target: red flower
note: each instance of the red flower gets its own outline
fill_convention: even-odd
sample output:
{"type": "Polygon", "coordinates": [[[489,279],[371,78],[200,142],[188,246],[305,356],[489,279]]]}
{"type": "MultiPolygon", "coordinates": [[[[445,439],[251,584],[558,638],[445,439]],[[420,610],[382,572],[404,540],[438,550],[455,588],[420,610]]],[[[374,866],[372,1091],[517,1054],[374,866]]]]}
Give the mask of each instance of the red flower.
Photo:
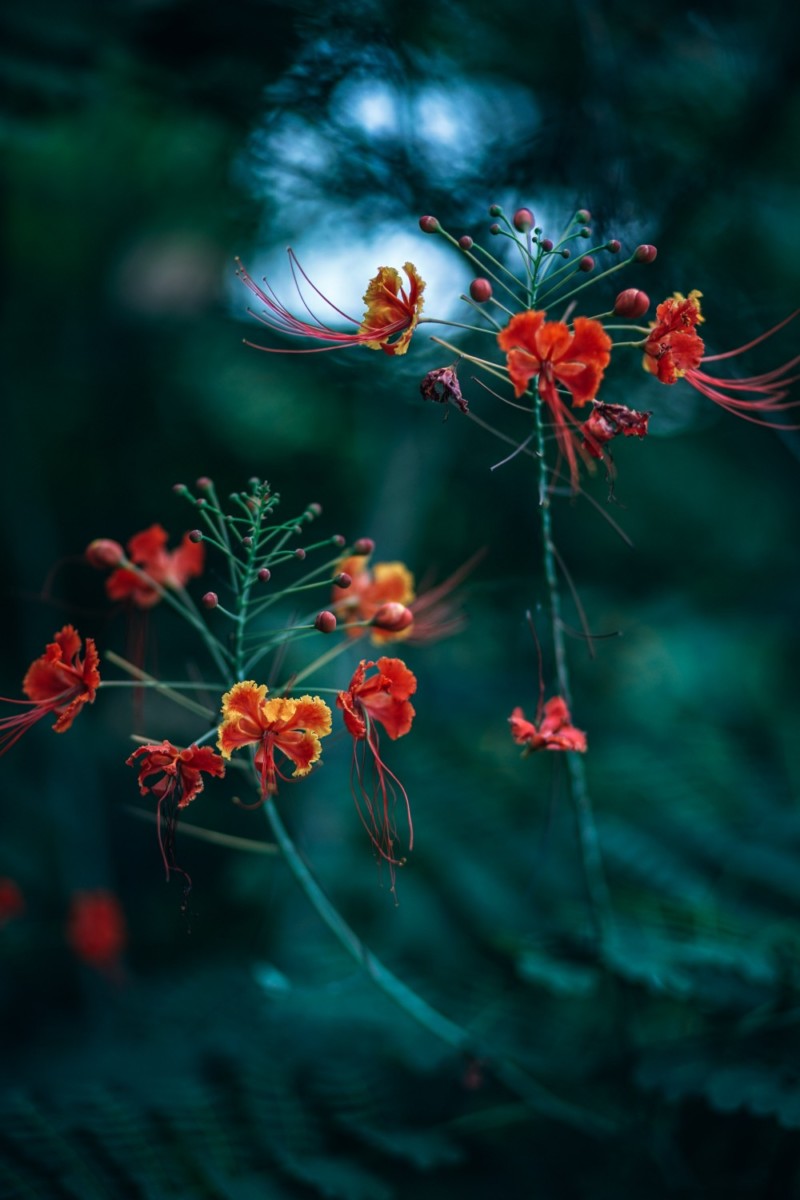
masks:
{"type": "Polygon", "coordinates": [[[409,607],[415,599],[414,576],[402,562],[376,563],[373,568],[368,566],[368,555],[353,555],[337,563],[336,574],[345,573],[351,577],[351,584],[345,589],[334,585],[332,594],[336,615],[348,628],[349,637],[360,637],[370,631],[372,641],[377,644],[395,640],[406,635],[408,629],[397,632],[374,627],[368,630],[360,623],[371,621],[384,605],[391,603],[409,607]]]}
{"type": "Polygon", "coordinates": [[[25,910],[25,901],[21,890],[15,881],[7,877],[0,877],[0,929],[10,921],[20,916],[25,910]]]}
{"type": "Polygon", "coordinates": [[[426,285],[413,265],[407,262],[403,267],[409,282],[408,291],[404,288],[401,274],[392,267],[381,267],[369,283],[364,298],[366,310],[360,323],[340,310],[320,292],[304,272],[291,248],[289,254],[291,269],[304,307],[311,318],[310,322],[296,317],[279,301],[269,284],[264,280],[265,290],[259,287],[239,263],[237,272],[242,281],[265,306],[266,315],[253,314],[266,325],[284,334],[326,341],[328,345],[312,350],[279,351],[269,347],[253,347],[271,352],[311,353],[359,345],[372,349],[380,349],[389,355],[405,354],[423,306],[422,294],[426,285]],[[339,316],[356,327],[354,332],[349,333],[338,331],[320,321],[313,313],[297,282],[298,272],[320,299],[339,316]]]}
{"type": "Polygon", "coordinates": [[[521,707],[516,707],[509,718],[512,736],[515,742],[524,746],[523,756],[539,750],[552,750],[585,752],[587,748],[586,735],[571,724],[571,718],[566,702],[560,697],[553,697],[544,705],[543,710],[537,715],[538,726],[526,720],[521,707]]]}
{"type": "Polygon", "coordinates": [[[139,767],[138,783],[142,795],[153,794],[157,799],[158,836],[160,848],[168,880],[171,867],[183,874],[190,886],[189,876],[175,863],[174,846],[178,810],[185,808],[204,788],[203,773],[222,778],[225,773],[224,761],[211,748],[194,746],[181,750],[165,739],[161,744],[147,744],[136,749],[126,761],[126,765],[139,767]],[[166,828],[162,835],[162,817],[166,817],[166,828]],[[158,777],[151,781],[152,776],[158,777]]]}
{"type": "Polygon", "coordinates": [[[92,892],[84,891],[75,893],[72,898],[66,931],[67,941],[75,953],[88,965],[107,972],[115,972],[127,940],[126,923],[122,909],[116,897],[107,891],[100,889],[92,892]]]}
{"type": "Polygon", "coordinates": [[[647,435],[650,412],[640,412],[621,405],[595,402],[591,416],[580,427],[585,448],[592,457],[601,459],[604,455],[603,446],[615,437],[621,434],[626,437],[635,436],[641,438],[647,435]]]}
{"type": "Polygon", "coordinates": [[[499,346],[507,353],[507,367],[518,398],[525,392],[533,378],[538,376],[538,390],[551,412],[557,443],[569,466],[572,485],[576,489],[578,482],[578,458],[581,448],[571,427],[578,424],[559,394],[558,384],[570,392],[574,405],[579,407],[595,398],[610,358],[611,339],[597,320],[579,317],[574,319],[572,332],[563,322],[546,322],[545,312],[528,310],[512,317],[508,325],[498,335],[499,346]]]}
{"type": "MultiPolygon", "coordinates": [[[[800,401],[786,399],[788,387],[797,381],[800,376],[787,374],[800,364],[800,355],[794,357],[779,367],[756,376],[728,379],[713,376],[700,369],[703,364],[734,357],[749,350],[777,332],[797,316],[799,309],[769,330],[736,349],[716,355],[704,355],[704,342],[696,332],[696,326],[704,321],[700,306],[701,293],[694,289],[687,298],[678,292],[657,307],[656,319],[645,343],[644,367],[665,384],[672,384],[683,378],[702,394],[729,412],[757,424],[774,424],[762,416],[797,406],[800,401]]],[[[797,428],[797,426],[779,426],[783,428],[797,428]]]]}
{"type": "Polygon", "coordinates": [[[0,754],[4,753],[14,745],[28,728],[43,718],[55,713],[54,730],[59,733],[67,731],[83,706],[94,701],[100,678],[98,667],[99,657],[93,638],[86,638],[85,657],[81,657],[82,640],[72,625],[66,625],[56,634],[54,642],[48,645],[44,654],[32,663],[23,680],[22,689],[28,701],[1,699],[23,706],[28,710],[18,715],[0,719],[0,754]]]}
{"type": "MultiPolygon", "coordinates": [[[[203,544],[191,541],[188,534],[184,536],[180,546],[172,552],[166,550],[168,534],[158,523],[133,536],[128,543],[128,559],[162,588],[182,589],[191,578],[199,576],[204,569],[205,551],[203,544]]],[[[122,566],[113,572],[106,581],[106,592],[111,600],[130,599],[137,607],[147,609],[159,602],[159,591],[136,573],[122,566]]]]}
{"type": "Polygon", "coordinates": [[[345,726],[354,739],[351,783],[358,813],[378,854],[388,862],[394,891],[394,868],[406,860],[396,857],[395,846],[398,836],[394,813],[398,796],[402,798],[409,826],[409,851],[413,846],[413,827],[408,796],[402,784],[381,758],[378,725],[382,726],[391,739],[396,740],[410,731],[415,712],[409,698],[416,690],[418,680],[400,659],[381,657],[376,662],[361,660],[346,691],[340,691],[336,705],[342,710],[345,726]],[[374,772],[372,783],[367,780],[367,754],[374,772]],[[377,673],[368,677],[367,672],[374,667],[377,673]]]}
{"type": "Polygon", "coordinates": [[[275,751],[279,750],[294,764],[293,777],[301,777],[308,774],[321,755],[320,739],[331,732],[331,713],[328,705],[318,697],[307,695],[296,698],[282,697],[266,700],[267,686],[250,681],[240,681],[223,698],[223,720],[219,727],[218,745],[223,757],[229,759],[233,750],[252,744],[257,745],[255,765],[261,776],[262,800],[277,792],[277,778],[286,779],[275,763],[275,751]]]}

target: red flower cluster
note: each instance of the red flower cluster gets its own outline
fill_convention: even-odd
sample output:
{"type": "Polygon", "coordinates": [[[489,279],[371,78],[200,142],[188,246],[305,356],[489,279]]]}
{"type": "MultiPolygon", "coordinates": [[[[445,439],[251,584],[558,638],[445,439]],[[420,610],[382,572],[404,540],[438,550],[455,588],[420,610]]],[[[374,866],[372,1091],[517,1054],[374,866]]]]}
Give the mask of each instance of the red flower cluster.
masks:
{"type": "Polygon", "coordinates": [[[66,625],[58,632],[43,654],[31,664],[23,680],[22,689],[28,700],[13,700],[0,696],[6,702],[23,706],[28,710],[17,715],[0,719],[0,755],[9,750],[33,724],[52,714],[57,716],[52,728],[59,733],[67,731],[84,705],[93,702],[100,682],[98,653],[93,639],[86,638],[85,656],[81,657],[82,640],[72,625],[66,625]]]}
{"type": "Polygon", "coordinates": [[[118,974],[120,958],[127,941],[126,923],[120,903],[112,893],[100,889],[93,891],[83,891],[73,894],[67,925],[67,940],[76,955],[90,966],[111,974],[118,974]]]}

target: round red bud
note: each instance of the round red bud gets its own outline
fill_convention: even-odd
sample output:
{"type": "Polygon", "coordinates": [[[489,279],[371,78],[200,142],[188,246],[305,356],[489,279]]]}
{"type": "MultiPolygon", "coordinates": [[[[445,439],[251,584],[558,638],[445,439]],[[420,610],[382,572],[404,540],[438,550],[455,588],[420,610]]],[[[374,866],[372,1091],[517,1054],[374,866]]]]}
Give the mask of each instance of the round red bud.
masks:
{"type": "Polygon", "coordinates": [[[179,495],[183,495],[187,494],[189,490],[184,483],[177,483],[173,485],[172,489],[174,493],[179,495]]]}
{"type": "Polygon", "coordinates": [[[587,273],[593,270],[595,265],[595,261],[593,257],[586,255],[579,260],[578,266],[580,270],[587,273]]]}
{"type": "Polygon", "coordinates": [[[634,261],[641,263],[648,264],[653,262],[657,255],[657,248],[651,244],[641,244],[635,250],[633,256],[634,261]]]}
{"type": "Polygon", "coordinates": [[[317,614],[314,623],[316,629],[323,633],[328,634],[333,632],[337,626],[337,618],[331,611],[325,610],[317,614]]]}
{"type": "Polygon", "coordinates": [[[202,600],[203,605],[210,610],[218,606],[218,595],[211,590],[203,595],[202,600]]]}
{"type": "Polygon", "coordinates": [[[100,569],[112,568],[118,566],[124,557],[123,547],[116,541],[109,539],[95,539],[90,543],[85,552],[86,561],[93,567],[100,569]]]}
{"type": "Polygon", "coordinates": [[[497,237],[501,232],[501,226],[497,223],[493,223],[489,228],[489,233],[497,237]]]}
{"type": "Polygon", "coordinates": [[[306,550],[302,548],[298,547],[294,552],[294,557],[302,561],[306,558],[307,554],[306,550]]]}
{"type": "Polygon", "coordinates": [[[343,589],[349,588],[352,583],[352,576],[346,572],[339,572],[334,578],[333,582],[336,587],[343,589]]]}
{"type": "Polygon", "coordinates": [[[353,546],[353,554],[366,556],[372,553],[375,548],[375,543],[373,539],[367,537],[363,537],[356,540],[353,546]]]}
{"type": "Polygon", "coordinates": [[[213,482],[208,476],[201,476],[196,481],[196,486],[203,491],[213,487],[213,482]]]}
{"type": "Polygon", "coordinates": [[[567,248],[565,248],[560,251],[562,257],[565,259],[569,259],[571,256],[571,251],[567,248]]]}
{"type": "Polygon", "coordinates": [[[470,250],[474,243],[472,238],[468,235],[464,235],[458,239],[458,245],[464,250],[470,250]]]}
{"type": "Polygon", "coordinates": [[[502,207],[496,204],[492,204],[488,210],[490,216],[495,217],[501,216],[503,212],[502,207]]]}
{"type": "Polygon", "coordinates": [[[196,507],[201,508],[206,507],[208,502],[205,498],[201,497],[195,500],[196,507]]]}
{"type": "Polygon", "coordinates": [[[591,230],[587,228],[584,228],[579,231],[579,236],[583,238],[589,238],[591,235],[591,230]]]}
{"type": "Polygon", "coordinates": [[[313,502],[308,505],[307,512],[312,514],[315,517],[319,517],[322,513],[322,506],[317,502],[313,502]]]}
{"type": "Polygon", "coordinates": [[[483,277],[479,277],[472,280],[469,289],[470,295],[472,299],[478,302],[486,302],[492,297],[492,286],[489,280],[483,277]]]}
{"type": "Polygon", "coordinates": [[[517,210],[513,217],[513,226],[520,232],[526,232],[535,224],[535,218],[533,212],[528,208],[523,207],[517,210]]]}
{"type": "Polygon", "coordinates": [[[391,632],[399,632],[405,630],[413,623],[414,617],[412,611],[406,606],[398,602],[387,602],[376,611],[370,623],[374,627],[391,632]]]}
{"type": "Polygon", "coordinates": [[[251,548],[253,544],[253,540],[251,536],[244,536],[242,539],[242,545],[246,548],[251,548]]]}
{"type": "Polygon", "coordinates": [[[257,574],[257,578],[262,582],[268,582],[271,577],[271,572],[268,568],[264,567],[259,570],[257,574]]]}
{"type": "Polygon", "coordinates": [[[638,289],[628,288],[621,292],[616,298],[613,311],[617,315],[634,319],[643,316],[648,310],[650,306],[650,300],[646,293],[638,289]]]}
{"type": "Polygon", "coordinates": [[[433,234],[439,232],[441,228],[438,219],[430,215],[424,215],[419,220],[419,225],[421,230],[426,233],[433,234]]]}
{"type": "Polygon", "coordinates": [[[621,244],[619,240],[615,239],[611,239],[607,244],[606,249],[610,252],[615,254],[619,252],[621,248],[621,244]]]}
{"type": "Polygon", "coordinates": [[[346,546],[346,540],[344,536],[339,534],[340,535],[334,535],[331,539],[332,544],[340,548],[346,546]]]}
{"type": "Polygon", "coordinates": [[[586,209],[580,209],[576,214],[576,221],[583,225],[588,224],[591,220],[591,213],[586,209]]]}
{"type": "Polygon", "coordinates": [[[542,249],[547,252],[552,251],[553,247],[553,243],[551,239],[547,238],[543,238],[540,243],[542,249]]]}
{"type": "Polygon", "coordinates": [[[189,532],[188,536],[190,541],[194,543],[199,543],[203,541],[203,535],[202,531],[196,529],[189,532]]]}

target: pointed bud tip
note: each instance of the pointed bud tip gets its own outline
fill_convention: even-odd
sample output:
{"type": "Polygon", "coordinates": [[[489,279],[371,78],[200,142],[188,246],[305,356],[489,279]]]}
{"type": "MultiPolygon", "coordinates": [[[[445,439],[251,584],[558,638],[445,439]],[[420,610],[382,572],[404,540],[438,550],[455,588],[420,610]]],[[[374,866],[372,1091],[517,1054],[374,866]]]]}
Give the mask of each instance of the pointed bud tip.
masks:
{"type": "Polygon", "coordinates": [[[529,208],[523,207],[516,211],[512,219],[514,227],[520,232],[526,232],[534,226],[535,222],[535,218],[533,213],[529,208]]]}
{"type": "Polygon", "coordinates": [[[400,632],[408,628],[413,623],[414,617],[412,612],[407,606],[395,601],[391,601],[382,605],[375,613],[370,623],[374,627],[390,632],[400,632]]]}
{"type": "Polygon", "coordinates": [[[641,244],[635,250],[633,256],[634,261],[645,264],[653,263],[658,253],[656,246],[649,244],[641,244]]]}
{"type": "Polygon", "coordinates": [[[441,229],[441,225],[437,218],[431,215],[424,215],[419,220],[419,226],[422,231],[429,234],[438,233],[441,229]]]}
{"type": "Polygon", "coordinates": [[[104,569],[117,567],[124,557],[123,547],[113,539],[94,539],[86,549],[84,556],[88,564],[97,569],[104,569]]]}
{"type": "Polygon", "coordinates": [[[648,310],[650,306],[650,300],[646,293],[638,289],[628,288],[618,294],[616,298],[613,312],[617,315],[633,319],[643,316],[648,310]]]}
{"type": "Polygon", "coordinates": [[[469,288],[470,296],[477,302],[483,303],[489,300],[492,295],[492,286],[489,280],[483,277],[479,277],[472,280],[469,288]]]}

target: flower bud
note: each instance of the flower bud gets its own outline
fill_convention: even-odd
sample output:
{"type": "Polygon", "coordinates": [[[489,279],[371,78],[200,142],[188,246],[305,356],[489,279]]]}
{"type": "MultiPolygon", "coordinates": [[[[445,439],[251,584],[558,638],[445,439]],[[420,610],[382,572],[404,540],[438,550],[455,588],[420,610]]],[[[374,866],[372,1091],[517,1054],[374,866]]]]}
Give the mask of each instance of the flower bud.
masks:
{"type": "Polygon", "coordinates": [[[201,530],[196,529],[189,532],[188,537],[190,541],[194,543],[198,543],[202,542],[204,536],[201,530]]]}
{"type": "Polygon", "coordinates": [[[209,609],[215,609],[219,603],[218,596],[214,591],[209,591],[202,596],[202,602],[205,607],[209,609]]]}
{"type": "Polygon", "coordinates": [[[201,476],[196,481],[197,488],[201,490],[207,490],[213,488],[213,482],[208,476],[201,476]]]}
{"type": "Polygon", "coordinates": [[[337,619],[333,612],[326,610],[317,614],[314,623],[316,629],[323,633],[328,634],[333,632],[337,626],[337,619]]]}
{"type": "Polygon", "coordinates": [[[502,207],[496,204],[492,204],[488,210],[490,216],[494,217],[498,217],[503,215],[502,207]]]}
{"type": "Polygon", "coordinates": [[[199,508],[203,508],[207,506],[208,502],[205,498],[201,497],[195,500],[195,505],[199,508]]]}
{"type": "Polygon", "coordinates": [[[173,485],[172,490],[175,494],[180,495],[190,495],[189,490],[185,484],[181,483],[177,483],[173,485]]]}
{"type": "Polygon", "coordinates": [[[419,220],[419,225],[421,230],[426,233],[431,234],[439,232],[441,228],[438,219],[430,215],[424,215],[419,220]]]}
{"type": "Polygon", "coordinates": [[[648,244],[644,244],[638,246],[635,250],[633,256],[634,261],[645,264],[653,263],[657,255],[657,249],[654,245],[648,244]]]}
{"type": "Polygon", "coordinates": [[[588,255],[585,255],[579,260],[578,267],[582,272],[590,272],[594,269],[595,261],[593,257],[588,255]]]}
{"type": "Polygon", "coordinates": [[[256,476],[252,476],[248,481],[248,486],[254,491],[260,487],[261,483],[260,479],[256,476]]]}
{"type": "Polygon", "coordinates": [[[253,543],[252,537],[248,535],[242,538],[242,546],[248,549],[252,547],[253,543]]]}
{"type": "Polygon", "coordinates": [[[344,536],[340,534],[336,535],[333,535],[331,539],[332,544],[340,548],[344,547],[346,544],[346,540],[344,536]]]}
{"type": "Polygon", "coordinates": [[[585,227],[579,231],[579,236],[583,238],[589,238],[591,235],[591,230],[585,227]]]}
{"type": "Polygon", "coordinates": [[[301,561],[305,559],[307,555],[307,551],[299,546],[294,552],[294,557],[301,561]]]}
{"type": "Polygon", "coordinates": [[[492,286],[489,280],[483,277],[479,277],[472,280],[469,289],[470,295],[472,299],[478,302],[485,302],[489,300],[492,295],[492,286]]]}
{"type": "Polygon", "coordinates": [[[375,548],[375,543],[373,539],[367,537],[363,537],[356,540],[353,546],[353,555],[365,556],[371,554],[375,548]]]}
{"type": "Polygon", "coordinates": [[[311,502],[307,508],[307,512],[311,514],[315,517],[319,517],[322,513],[322,506],[317,502],[311,502]]]}
{"type": "Polygon", "coordinates": [[[588,224],[591,220],[591,213],[586,209],[582,209],[577,211],[575,220],[581,224],[588,224]]]}
{"type": "Polygon", "coordinates": [[[618,294],[614,306],[615,315],[633,319],[643,316],[650,307],[650,300],[646,293],[638,289],[628,288],[618,294]]]}
{"type": "Polygon", "coordinates": [[[470,250],[474,243],[472,238],[468,235],[464,235],[458,239],[458,245],[464,250],[470,250]]]}
{"type": "Polygon", "coordinates": [[[352,583],[352,576],[346,572],[340,572],[334,577],[333,582],[336,587],[343,589],[349,588],[352,583]]]}
{"type": "Polygon", "coordinates": [[[621,246],[620,241],[616,239],[612,239],[607,243],[606,248],[609,252],[616,254],[620,252],[621,246]]]}
{"type": "Polygon", "coordinates": [[[560,251],[561,255],[564,259],[569,259],[571,256],[571,251],[567,248],[565,248],[560,251]]]}
{"type": "Polygon", "coordinates": [[[513,226],[520,232],[526,232],[535,224],[535,218],[533,212],[528,208],[523,207],[517,210],[513,217],[513,226]]]}
{"type": "Polygon", "coordinates": [[[542,249],[547,252],[552,251],[554,243],[548,238],[543,238],[540,243],[542,249]]]}
{"type": "Polygon", "coordinates": [[[501,231],[501,226],[497,223],[493,223],[489,228],[489,232],[494,236],[500,235],[501,231]]]}
{"type": "Polygon", "coordinates": [[[406,606],[398,602],[391,601],[382,605],[375,613],[370,623],[374,627],[391,632],[400,632],[406,629],[413,623],[414,617],[412,611],[406,606]]]}
{"type": "Polygon", "coordinates": [[[263,567],[257,572],[257,577],[260,582],[268,582],[271,577],[271,572],[269,568],[263,567]]]}
{"type": "Polygon", "coordinates": [[[109,539],[94,539],[85,551],[85,558],[89,565],[98,569],[103,569],[117,567],[125,556],[122,546],[116,541],[109,539]]]}

